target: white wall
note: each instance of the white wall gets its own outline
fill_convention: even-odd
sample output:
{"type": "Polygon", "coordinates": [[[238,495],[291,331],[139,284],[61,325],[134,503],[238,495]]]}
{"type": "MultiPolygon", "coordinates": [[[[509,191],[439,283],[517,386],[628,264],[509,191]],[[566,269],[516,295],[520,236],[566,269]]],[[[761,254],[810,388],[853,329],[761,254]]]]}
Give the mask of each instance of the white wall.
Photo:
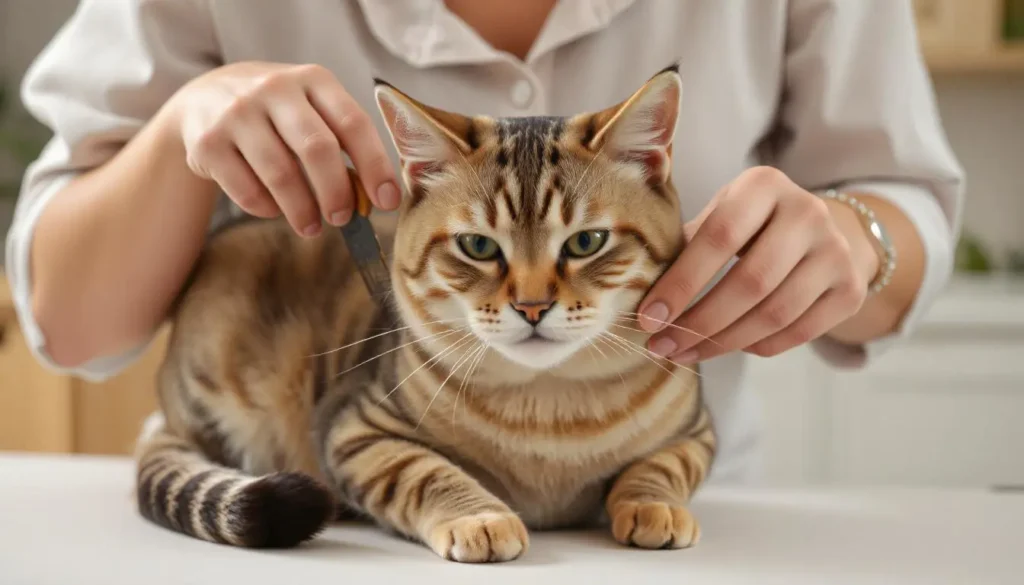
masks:
{"type": "Polygon", "coordinates": [[[994,248],[1004,249],[1008,246],[1024,247],[1024,119],[1024,70],[1012,76],[976,75],[936,79],[935,84],[942,117],[952,145],[966,169],[968,177],[968,195],[965,213],[965,227],[990,242],[994,248]]]}
{"type": "MultiPolygon", "coordinates": [[[[999,250],[1012,245],[1024,247],[1024,168],[1024,72],[1014,76],[968,76],[938,79],[936,83],[941,111],[953,146],[968,171],[970,192],[966,213],[966,228],[979,232],[999,250]]],[[[33,57],[76,6],[76,0],[0,0],[0,69],[10,78],[19,78],[33,57]]]]}
{"type": "Polygon", "coordinates": [[[33,57],[55,31],[74,10],[77,4],[77,0],[0,0],[0,66],[8,73],[22,72],[33,57]]]}

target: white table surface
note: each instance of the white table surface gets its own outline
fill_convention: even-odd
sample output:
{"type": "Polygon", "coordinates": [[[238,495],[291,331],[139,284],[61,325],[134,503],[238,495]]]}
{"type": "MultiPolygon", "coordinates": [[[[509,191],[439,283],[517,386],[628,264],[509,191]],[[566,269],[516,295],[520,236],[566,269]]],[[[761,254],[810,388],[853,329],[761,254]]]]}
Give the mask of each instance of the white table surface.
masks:
{"type": "Polygon", "coordinates": [[[693,505],[705,535],[698,547],[684,551],[641,551],[618,547],[605,532],[533,534],[529,553],[517,561],[498,565],[461,565],[440,559],[421,546],[396,539],[365,525],[338,525],[300,549],[267,552],[236,549],[191,539],[154,526],[136,515],[131,497],[132,465],[125,459],[0,454],[0,585],[186,585],[239,583],[244,585],[330,583],[337,585],[411,583],[419,585],[469,583],[478,585],[570,583],[576,585],[608,583],[737,584],[955,583],[960,584],[1024,584],[1024,494],[971,491],[890,490],[805,490],[708,488],[693,505]]]}

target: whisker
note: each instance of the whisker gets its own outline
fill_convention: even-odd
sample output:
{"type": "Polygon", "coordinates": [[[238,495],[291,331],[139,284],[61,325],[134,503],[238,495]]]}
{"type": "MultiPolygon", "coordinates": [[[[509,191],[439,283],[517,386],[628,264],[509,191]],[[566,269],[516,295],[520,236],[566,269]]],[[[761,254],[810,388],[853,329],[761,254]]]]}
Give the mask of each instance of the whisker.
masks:
{"type": "Polygon", "coordinates": [[[384,396],[378,402],[378,406],[390,397],[402,385],[420,370],[425,367],[441,359],[450,352],[458,347],[468,338],[475,334],[470,332],[457,340],[452,344],[416,368],[411,372],[384,396]]]}
{"type": "Polygon", "coordinates": [[[485,200],[489,198],[487,189],[485,188],[477,170],[467,159],[460,149],[456,148],[455,150],[457,151],[465,164],[471,171],[476,181],[480,188],[480,196],[484,198],[485,200]]]}
{"type": "MultiPolygon", "coordinates": [[[[622,349],[642,356],[664,370],[669,371],[673,376],[676,375],[661,363],[657,361],[649,355],[646,349],[636,345],[621,337],[609,332],[605,332],[601,334],[606,340],[617,345],[622,349]]],[[[666,359],[656,354],[652,354],[657,358],[666,359]]]]}
{"type": "Polygon", "coordinates": [[[696,370],[683,366],[653,352],[642,346],[622,337],[610,332],[603,332],[612,339],[622,344],[628,344],[623,347],[633,350],[660,367],[674,377],[678,377],[675,372],[668,368],[663,364],[652,357],[667,361],[675,367],[683,369],[700,377],[703,377],[696,370]]]}
{"type": "MultiPolygon", "coordinates": [[[[464,392],[468,395],[472,390],[475,385],[475,379],[469,379],[475,376],[475,371],[482,363],[485,355],[490,348],[490,344],[485,344],[485,348],[484,352],[474,366],[474,370],[467,378],[468,382],[464,392]]],[[[464,407],[464,413],[465,411],[465,405],[464,407]]]]}
{"type": "Polygon", "coordinates": [[[603,152],[605,147],[607,144],[606,142],[598,151],[589,163],[580,177],[573,189],[574,194],[579,192],[579,188],[583,181],[588,175],[593,165],[603,152]]]}
{"type": "Polygon", "coordinates": [[[452,424],[454,427],[459,398],[467,383],[474,374],[489,346],[490,345],[482,341],[482,345],[469,365],[467,373],[463,378],[456,393],[455,399],[453,403],[452,418],[452,424]]]}
{"type": "MultiPolygon", "coordinates": [[[[620,379],[620,386],[624,394],[628,394],[629,390],[624,377],[621,371],[617,371],[616,373],[620,379]]],[[[628,416],[630,420],[638,430],[643,431],[643,427],[636,417],[634,413],[630,412],[628,416]]],[[[614,348],[614,346],[607,340],[599,336],[589,343],[590,346],[600,351],[594,341],[600,341],[614,348]]],[[[620,352],[616,347],[616,353],[620,352]]]]}
{"type": "MultiPolygon", "coordinates": [[[[606,340],[599,336],[589,341],[587,345],[588,349],[596,350],[606,361],[609,357],[598,347],[595,341],[601,341],[607,344],[614,349],[618,355],[621,355],[618,349],[613,346],[606,340]]],[[[616,372],[620,378],[624,391],[625,389],[625,380],[620,370],[616,372]]]]}
{"type": "Polygon", "coordinates": [[[585,347],[590,351],[590,355],[594,360],[596,365],[600,365],[598,358],[594,356],[594,351],[595,347],[593,341],[588,341],[585,347]]]}
{"type": "Polygon", "coordinates": [[[432,405],[443,389],[449,379],[457,372],[460,367],[470,359],[475,351],[475,345],[472,349],[459,359],[453,366],[447,377],[443,381],[435,392],[425,408],[414,430],[418,430],[429,411],[432,405]]]}
{"type": "Polygon", "coordinates": [[[594,180],[590,181],[586,186],[584,190],[588,191],[591,190],[600,184],[601,181],[612,173],[617,171],[619,169],[615,165],[594,180]]]}
{"type": "Polygon", "coordinates": [[[589,347],[597,351],[605,360],[609,359],[607,355],[599,348],[595,345],[593,340],[589,340],[591,341],[588,341],[588,347],[589,347]]]}
{"type": "MultiPolygon", "coordinates": [[[[620,379],[621,384],[621,388],[622,386],[624,392],[628,392],[628,389],[623,375],[621,371],[618,371],[617,373],[620,379]]],[[[603,341],[611,346],[611,344],[606,340],[602,338],[600,338],[602,342],[603,341]]]]}
{"type": "Polygon", "coordinates": [[[335,375],[335,379],[359,367],[386,355],[399,350],[410,345],[435,338],[440,338],[464,330],[463,327],[458,329],[451,329],[447,331],[417,339],[400,345],[394,348],[385,351],[361,362],[335,375]]]}
{"type": "Polygon", "coordinates": [[[385,293],[379,302],[381,305],[385,305],[389,300],[393,294],[394,289],[391,285],[385,292],[385,293]]]}
{"type": "Polygon", "coordinates": [[[600,336],[609,346],[615,348],[617,352],[619,351],[624,352],[623,355],[637,354],[641,353],[638,349],[626,344],[624,340],[618,337],[614,337],[608,332],[603,332],[600,336]]]}
{"type": "Polygon", "coordinates": [[[599,339],[605,343],[605,344],[616,352],[616,355],[622,356],[624,355],[628,356],[628,353],[623,353],[621,349],[616,345],[611,343],[600,335],[594,339],[599,339]]]}
{"type": "MultiPolygon", "coordinates": [[[[723,347],[720,343],[691,329],[679,326],[673,323],[671,323],[654,319],[649,319],[652,321],[696,336],[713,344],[723,347]]],[[[620,314],[627,315],[629,319],[635,322],[640,315],[640,313],[632,312],[619,311],[620,314]]],[[[634,330],[643,333],[651,333],[640,329],[636,329],[634,330]]],[[[623,319],[627,317],[619,317],[623,319]]]]}
{"type": "MultiPolygon", "coordinates": [[[[641,329],[628,326],[616,323],[611,323],[612,326],[617,327],[644,334],[648,335],[651,333],[641,329]]],[[[709,342],[720,346],[720,344],[711,339],[707,339],[709,342]]]]}
{"type": "MultiPolygon", "coordinates": [[[[331,350],[307,355],[306,357],[318,357],[334,353],[389,334],[407,330],[414,326],[410,325],[393,329],[358,340],[331,350]]],[[[421,324],[424,325],[431,325],[441,323],[447,323],[457,321],[464,321],[464,318],[441,320],[421,324]]]]}

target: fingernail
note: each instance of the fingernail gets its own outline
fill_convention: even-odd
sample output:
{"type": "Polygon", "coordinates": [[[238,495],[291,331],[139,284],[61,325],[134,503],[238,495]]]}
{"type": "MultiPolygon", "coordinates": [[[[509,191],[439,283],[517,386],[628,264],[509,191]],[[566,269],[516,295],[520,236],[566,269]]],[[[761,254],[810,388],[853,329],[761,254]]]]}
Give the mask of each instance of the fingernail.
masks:
{"type": "Polygon", "coordinates": [[[310,237],[315,236],[320,233],[322,227],[320,223],[316,223],[308,226],[302,232],[304,236],[310,237]]]}
{"type": "Polygon", "coordinates": [[[677,349],[677,345],[671,338],[665,337],[664,338],[660,338],[653,341],[650,347],[651,351],[659,356],[666,357],[673,353],[677,349]]]}
{"type": "Polygon", "coordinates": [[[661,330],[664,326],[668,318],[669,314],[668,307],[664,304],[660,302],[656,302],[649,306],[641,315],[640,324],[643,329],[652,332],[661,330]]]}
{"type": "Polygon", "coordinates": [[[337,226],[341,226],[347,224],[351,218],[352,212],[351,210],[341,210],[333,213],[330,218],[332,223],[337,226]]]}
{"type": "Polygon", "coordinates": [[[378,200],[382,207],[389,210],[396,208],[400,202],[400,195],[397,186],[391,182],[386,182],[378,187],[377,194],[378,200]]]}
{"type": "Polygon", "coordinates": [[[675,362],[681,364],[691,364],[697,361],[699,356],[697,351],[691,350],[684,352],[671,360],[675,362]]]}

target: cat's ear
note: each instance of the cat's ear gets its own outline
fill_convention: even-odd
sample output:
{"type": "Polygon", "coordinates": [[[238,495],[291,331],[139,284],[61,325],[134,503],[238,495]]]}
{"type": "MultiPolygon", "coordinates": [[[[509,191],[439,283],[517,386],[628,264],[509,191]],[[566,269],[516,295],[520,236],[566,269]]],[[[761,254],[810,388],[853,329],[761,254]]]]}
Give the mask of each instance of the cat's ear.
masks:
{"type": "Polygon", "coordinates": [[[476,147],[476,130],[472,118],[428,106],[412,98],[386,82],[375,78],[375,99],[400,158],[410,188],[414,188],[425,178],[441,169],[446,162],[458,160],[472,152],[476,147]]]}
{"type": "Polygon", "coordinates": [[[660,185],[669,179],[671,163],[671,149],[681,105],[682,83],[677,64],[663,70],[651,78],[627,100],[594,115],[590,121],[593,133],[586,146],[594,152],[600,151],[612,158],[637,164],[641,166],[649,182],[660,185]]]}

